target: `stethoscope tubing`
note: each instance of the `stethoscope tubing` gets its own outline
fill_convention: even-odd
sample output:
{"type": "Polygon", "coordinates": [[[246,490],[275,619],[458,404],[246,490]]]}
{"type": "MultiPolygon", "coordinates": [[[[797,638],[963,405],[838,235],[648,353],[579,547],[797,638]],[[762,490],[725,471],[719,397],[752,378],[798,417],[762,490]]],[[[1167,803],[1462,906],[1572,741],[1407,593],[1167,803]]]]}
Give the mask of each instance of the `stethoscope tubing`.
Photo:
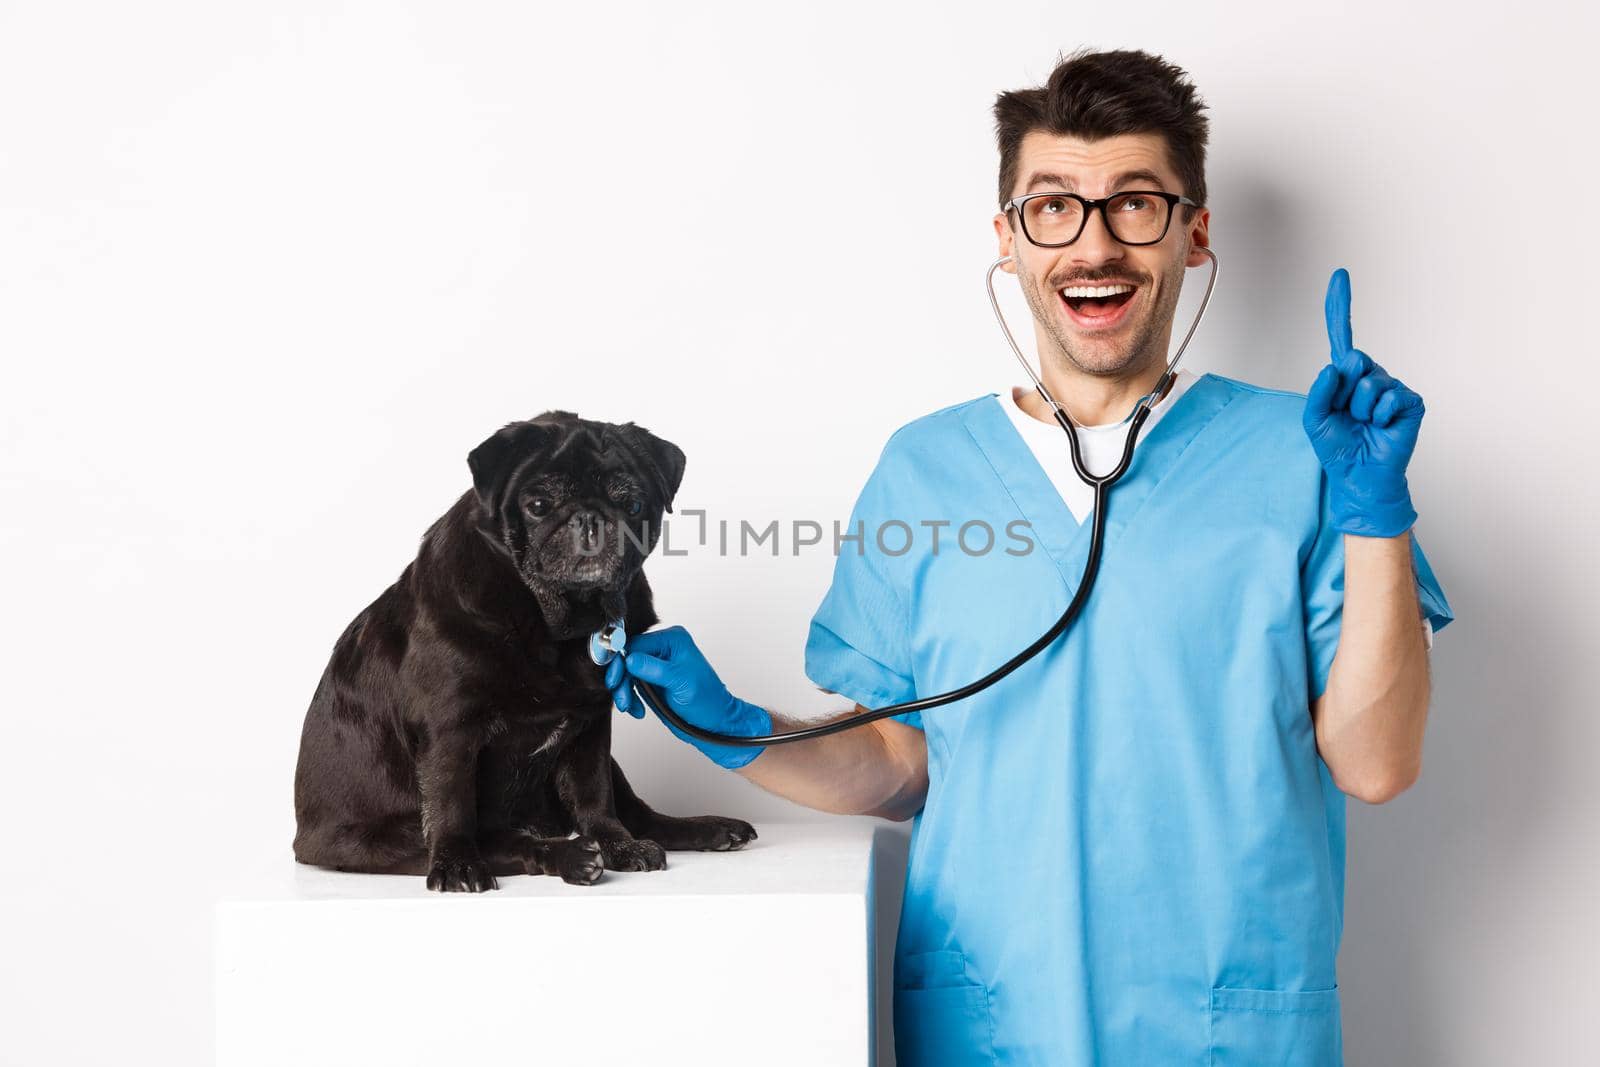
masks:
{"type": "Polygon", "coordinates": [[[1033,658],[1066,630],[1080,611],[1097,572],[1103,545],[1106,506],[1109,488],[1127,467],[1133,439],[1148,415],[1148,409],[1135,414],[1124,456],[1116,473],[1095,483],[1094,515],[1089,552],[1078,587],[1067,608],[1053,625],[1031,644],[1002,665],[977,680],[947,692],[868,710],[825,723],[783,732],[754,736],[731,735],[705,729],[688,722],[672,711],[653,684],[630,678],[635,693],[664,719],[685,733],[700,740],[734,746],[764,746],[816,738],[854,728],[890,716],[931,709],[966,698],[993,685],[1033,658]]]}
{"type": "Polygon", "coordinates": [[[966,698],[992,686],[1043,651],[1069,627],[1082,608],[1097,574],[1102,552],[1110,489],[1129,469],[1136,442],[1154,404],[1163,395],[1210,302],[1219,269],[1217,257],[1210,248],[1194,246],[1211,258],[1211,273],[1197,314],[1154,390],[1142,397],[1130,417],[1130,425],[1120,460],[1110,473],[1098,476],[1090,474],[1083,463],[1076,428],[1064,407],[1055,401],[1023,355],[1005,321],[993,288],[993,272],[1012,257],[1001,257],[987,268],[986,286],[995,315],[1007,341],[1069,439],[1072,460],[1079,477],[1094,489],[1093,515],[1090,544],[1082,575],[1071,601],[1056,622],[1027,647],[984,676],[957,689],[857,713],[814,726],[756,736],[731,735],[699,727],[675,713],[654,685],[629,677],[631,690],[663,719],[690,737],[717,744],[742,747],[761,747],[823,737],[895,715],[928,710],[966,698]]]}

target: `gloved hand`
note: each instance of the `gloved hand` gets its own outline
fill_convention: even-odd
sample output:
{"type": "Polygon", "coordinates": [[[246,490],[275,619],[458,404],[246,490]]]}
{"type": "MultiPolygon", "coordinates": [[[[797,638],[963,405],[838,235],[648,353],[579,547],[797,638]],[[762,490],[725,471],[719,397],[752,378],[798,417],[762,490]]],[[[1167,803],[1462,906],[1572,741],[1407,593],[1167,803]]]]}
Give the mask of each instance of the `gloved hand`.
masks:
{"type": "MultiPolygon", "coordinates": [[[[702,728],[736,736],[753,736],[773,733],[771,716],[765,709],[738,699],[728,691],[684,627],[674,626],[629,638],[626,657],[616,657],[606,666],[605,681],[617,709],[642,719],[646,705],[629,690],[627,676],[653,684],[665,698],[669,708],[690,723],[702,728]]],[[[707,757],[726,769],[740,769],[765,751],[765,746],[729,746],[699,740],[666,722],[673,734],[701,750],[707,757]]]]}
{"type": "Polygon", "coordinates": [[[1364,353],[1352,347],[1349,274],[1342,267],[1332,274],[1324,306],[1332,356],[1309,390],[1303,416],[1304,429],[1329,478],[1333,526],[1341,532],[1373,537],[1394,537],[1410,527],[1416,518],[1404,472],[1415,447],[1424,410],[1422,398],[1388,373],[1364,353]]]}

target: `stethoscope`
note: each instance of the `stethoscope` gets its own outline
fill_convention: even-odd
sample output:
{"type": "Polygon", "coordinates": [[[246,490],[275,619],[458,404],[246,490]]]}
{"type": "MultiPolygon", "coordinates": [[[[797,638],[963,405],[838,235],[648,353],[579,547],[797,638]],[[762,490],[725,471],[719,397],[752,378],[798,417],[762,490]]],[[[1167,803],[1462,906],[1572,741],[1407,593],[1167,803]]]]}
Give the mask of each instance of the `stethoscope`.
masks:
{"type": "MultiPolygon", "coordinates": [[[[1131,422],[1120,460],[1110,472],[1096,476],[1084,466],[1076,425],[1066,409],[1054,399],[1017,344],[1002,314],[993,286],[993,272],[1013,259],[1005,255],[991,264],[984,278],[991,306],[1008,343],[1069,440],[1073,465],[1079,477],[1094,490],[1091,542],[1078,588],[1060,618],[1034,642],[982,678],[950,691],[849,715],[831,722],[785,732],[755,736],[735,736],[704,729],[683,719],[669,708],[654,685],[629,678],[633,692],[664,719],[683,732],[704,741],[736,746],[765,746],[825,736],[894,715],[927,710],[957,701],[989,688],[1045,649],[1070,626],[1086,599],[1096,577],[1102,550],[1109,490],[1124,474],[1130,465],[1137,438],[1152,409],[1174,379],[1179,362],[1207,309],[1219,270],[1218,258],[1210,248],[1196,245],[1195,249],[1210,257],[1211,269],[1205,292],[1190,327],[1154,389],[1140,398],[1127,421],[1131,422]]],[[[589,652],[592,660],[602,668],[618,655],[625,655],[627,635],[620,620],[606,625],[590,637],[589,652]]]]}

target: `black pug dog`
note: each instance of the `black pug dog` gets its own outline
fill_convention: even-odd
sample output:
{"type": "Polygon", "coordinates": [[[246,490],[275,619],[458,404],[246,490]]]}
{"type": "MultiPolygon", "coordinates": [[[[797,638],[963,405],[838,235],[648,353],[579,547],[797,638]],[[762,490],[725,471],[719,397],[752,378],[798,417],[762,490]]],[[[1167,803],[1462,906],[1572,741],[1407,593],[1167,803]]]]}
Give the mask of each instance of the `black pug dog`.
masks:
{"type": "Polygon", "coordinates": [[[665,867],[665,850],[738,850],[758,835],[748,822],[715,816],[676,818],[656,813],[633,792],[610,753],[612,700],[587,650],[589,636],[607,621],[623,618],[631,635],[657,622],[642,563],[655,544],[686,465],[682,450],[631,423],[609,424],[555,411],[505,426],[467,457],[474,484],[423,536],[417,558],[340,635],[305,718],[295,779],[296,860],[345,871],[425,874],[428,889],[477,892],[497,888],[496,874],[551,873],[570,883],[593,884],[603,870],[646,871],[665,867]]]}

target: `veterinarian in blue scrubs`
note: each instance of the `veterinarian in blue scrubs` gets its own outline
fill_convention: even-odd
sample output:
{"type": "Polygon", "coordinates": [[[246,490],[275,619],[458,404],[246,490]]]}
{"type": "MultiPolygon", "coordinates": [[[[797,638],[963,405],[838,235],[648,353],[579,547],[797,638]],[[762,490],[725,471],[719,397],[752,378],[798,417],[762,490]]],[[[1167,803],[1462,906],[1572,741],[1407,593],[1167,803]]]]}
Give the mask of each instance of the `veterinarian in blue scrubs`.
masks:
{"type": "MultiPolygon", "coordinates": [[[[1056,644],[999,683],[968,700],[829,737],[759,750],[690,743],[767,788],[824,810],[916,818],[894,965],[896,1043],[900,1064],[1311,1065],[1343,1063],[1336,957],[1342,930],[1346,795],[1384,801],[1415,779],[1427,702],[1426,647],[1453,614],[1410,528],[1415,517],[1404,476],[1422,416],[1421,399],[1350,344],[1348,276],[1335,274],[1326,307],[1332,353],[1308,395],[1264,389],[1213,374],[1185,375],[1158,405],[1109,501],[1102,569],[1080,617],[1056,644]]],[[[870,709],[958,687],[988,672],[1050,628],[1082,577],[1091,528],[1056,475],[1068,441],[1028,391],[969,399],[911,422],[891,435],[849,518],[863,540],[843,546],[805,647],[805,672],[818,685],[870,709]],[[955,534],[976,518],[996,533],[991,550],[975,527],[962,545],[955,534]]],[[[1206,243],[1208,211],[1184,218],[1159,244],[1129,246],[1112,235],[1113,219],[1088,209],[1081,237],[1061,248],[1036,247],[1008,209],[996,218],[1003,253],[1017,255],[1049,389],[1084,421],[1093,470],[1121,451],[1122,417],[1162,372],[1182,270],[1199,259],[1183,242],[1206,243]],[[1061,296],[1081,283],[1116,289],[1134,286],[1125,306],[1061,296]]],[[[1002,202],[1042,186],[1096,198],[1126,187],[1201,192],[1192,162],[1205,125],[1183,73],[1150,55],[1122,52],[1069,59],[1045,87],[1001,96],[1002,202]],[[1148,117],[1135,131],[1095,123],[1148,117]]],[[[683,629],[635,638],[626,669],[661,688],[678,712],[708,728],[753,736],[792,722],[729,694],[683,629]]]]}

